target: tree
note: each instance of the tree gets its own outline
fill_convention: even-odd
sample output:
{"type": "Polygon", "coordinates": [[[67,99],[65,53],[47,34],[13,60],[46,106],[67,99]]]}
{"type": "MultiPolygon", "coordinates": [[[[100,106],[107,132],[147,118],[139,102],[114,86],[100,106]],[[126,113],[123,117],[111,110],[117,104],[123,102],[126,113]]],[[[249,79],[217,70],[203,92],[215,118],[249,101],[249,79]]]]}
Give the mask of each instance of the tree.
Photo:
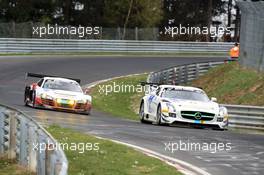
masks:
{"type": "MultiPolygon", "coordinates": [[[[164,10],[164,18],[163,18],[161,27],[168,26],[179,26],[180,24],[183,26],[204,27],[210,27],[212,23],[212,18],[221,14],[225,12],[224,7],[225,2],[221,0],[207,0],[209,1],[201,0],[164,0],[163,2],[164,4],[163,8],[164,6],[163,12],[164,10]]],[[[195,40],[189,36],[188,37],[184,36],[183,36],[178,40],[195,40]]],[[[199,40],[204,40],[204,38],[195,38],[199,40]]],[[[206,39],[209,40],[209,38],[206,39]]],[[[168,39],[170,38],[165,38],[168,39]]]]}
{"type": "Polygon", "coordinates": [[[53,19],[54,5],[54,1],[52,0],[19,0],[21,1],[13,0],[1,0],[0,3],[0,21],[4,22],[8,22],[12,21],[17,22],[23,22],[32,21],[39,22],[46,21],[50,21],[53,19]]]}
{"type": "Polygon", "coordinates": [[[129,7],[126,19],[124,25],[123,30],[123,34],[122,38],[125,39],[126,29],[126,25],[127,27],[128,22],[131,12],[131,11],[133,4],[134,0],[130,0],[129,7]]]}
{"type": "MultiPolygon", "coordinates": [[[[211,27],[212,23],[212,16],[213,18],[212,13],[213,9],[212,5],[213,7],[212,0],[208,0],[208,4],[207,15],[207,28],[209,29],[211,27]]],[[[209,33],[206,37],[206,41],[209,42],[210,42],[210,35],[209,33]]]]}
{"type": "Polygon", "coordinates": [[[117,27],[124,26],[127,17],[129,12],[129,18],[127,22],[127,27],[158,27],[162,18],[162,4],[160,0],[133,0],[133,1],[131,8],[130,5],[132,1],[130,0],[105,0],[104,3],[104,8],[103,13],[104,11],[103,20],[103,26],[106,27],[117,27]]]}
{"type": "Polygon", "coordinates": [[[104,0],[79,0],[73,2],[74,6],[78,3],[80,3],[83,7],[82,9],[76,10],[78,9],[73,9],[72,14],[73,21],[72,22],[73,25],[81,25],[88,26],[92,25],[95,26],[102,26],[103,14],[104,4],[104,0]]]}
{"type": "Polygon", "coordinates": [[[71,22],[71,16],[72,18],[71,14],[73,10],[73,4],[72,0],[64,0],[63,3],[62,10],[63,8],[64,23],[66,24],[70,24],[71,22]]]}

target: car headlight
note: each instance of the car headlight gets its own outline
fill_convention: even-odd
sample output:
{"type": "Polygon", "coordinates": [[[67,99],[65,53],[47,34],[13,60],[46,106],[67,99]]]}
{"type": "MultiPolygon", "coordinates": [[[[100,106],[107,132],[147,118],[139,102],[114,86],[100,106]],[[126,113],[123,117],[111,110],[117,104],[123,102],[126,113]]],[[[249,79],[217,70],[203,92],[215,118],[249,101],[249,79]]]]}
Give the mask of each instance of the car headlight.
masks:
{"type": "Polygon", "coordinates": [[[227,116],[227,109],[224,107],[220,107],[219,110],[219,116],[223,117],[227,116]]]}
{"type": "Polygon", "coordinates": [[[42,93],[41,96],[41,98],[46,99],[53,100],[53,97],[49,95],[45,94],[47,93],[42,93]]]}
{"type": "Polygon", "coordinates": [[[88,102],[88,100],[84,99],[82,100],[78,100],[77,103],[81,103],[84,104],[88,102]]]}
{"type": "Polygon", "coordinates": [[[59,98],[55,101],[59,104],[61,103],[61,99],[59,98]]]}
{"type": "Polygon", "coordinates": [[[166,107],[167,106],[169,112],[176,112],[176,110],[175,106],[170,103],[166,103],[166,107]]]}
{"type": "Polygon", "coordinates": [[[75,103],[75,101],[73,100],[69,100],[68,103],[70,105],[74,105],[75,103]]]}
{"type": "Polygon", "coordinates": [[[223,110],[219,110],[219,116],[224,116],[224,111],[223,110]]]}

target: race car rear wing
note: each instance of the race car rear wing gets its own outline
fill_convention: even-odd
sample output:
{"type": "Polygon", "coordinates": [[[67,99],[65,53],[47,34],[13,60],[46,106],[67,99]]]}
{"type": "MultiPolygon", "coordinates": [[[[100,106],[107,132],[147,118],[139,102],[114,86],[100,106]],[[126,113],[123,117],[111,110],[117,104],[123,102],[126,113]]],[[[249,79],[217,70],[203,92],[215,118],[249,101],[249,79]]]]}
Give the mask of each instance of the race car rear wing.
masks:
{"type": "Polygon", "coordinates": [[[26,77],[33,77],[37,78],[52,77],[64,78],[68,79],[73,80],[79,83],[80,85],[81,80],[79,79],[70,78],[66,77],[63,77],[51,75],[40,74],[32,73],[26,73],[26,77]]]}
{"type": "Polygon", "coordinates": [[[140,82],[141,86],[147,86],[145,85],[154,86],[158,86],[162,84],[156,83],[144,82],[140,82]]]}

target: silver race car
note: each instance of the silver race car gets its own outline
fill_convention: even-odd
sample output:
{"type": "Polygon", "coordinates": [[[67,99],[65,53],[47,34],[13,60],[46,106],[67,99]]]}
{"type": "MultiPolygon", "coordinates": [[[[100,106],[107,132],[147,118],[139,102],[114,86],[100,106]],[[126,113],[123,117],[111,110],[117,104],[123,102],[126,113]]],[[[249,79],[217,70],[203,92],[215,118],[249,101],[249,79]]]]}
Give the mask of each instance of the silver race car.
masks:
{"type": "Polygon", "coordinates": [[[77,79],[65,78],[57,77],[46,75],[30,73],[27,73],[26,77],[36,77],[41,79],[37,82],[32,84],[25,87],[24,102],[26,106],[36,107],[40,108],[44,108],[71,111],[79,113],[89,114],[91,110],[91,103],[92,99],[91,96],[84,93],[82,89],[79,84],[81,80],[77,79]]]}
{"type": "Polygon", "coordinates": [[[216,102],[216,98],[209,99],[205,92],[201,89],[193,87],[180,86],[172,85],[162,85],[146,84],[146,86],[149,86],[148,90],[144,97],[141,100],[139,113],[141,122],[150,122],[158,124],[176,124],[178,123],[186,125],[192,125],[206,127],[210,127],[218,129],[227,129],[228,123],[228,116],[227,109],[216,102]]]}

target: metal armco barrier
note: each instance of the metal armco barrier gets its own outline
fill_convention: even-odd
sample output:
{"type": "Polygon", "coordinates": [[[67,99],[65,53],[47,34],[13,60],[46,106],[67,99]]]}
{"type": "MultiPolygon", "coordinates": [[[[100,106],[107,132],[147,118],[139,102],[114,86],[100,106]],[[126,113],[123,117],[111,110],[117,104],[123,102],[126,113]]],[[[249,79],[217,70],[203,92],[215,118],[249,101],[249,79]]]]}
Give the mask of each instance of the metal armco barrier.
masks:
{"type": "Polygon", "coordinates": [[[172,53],[181,53],[185,52],[190,53],[218,53],[227,55],[229,50],[233,45],[233,43],[215,42],[184,42],[162,41],[144,41],[122,40],[84,40],[62,39],[48,39],[6,38],[0,38],[0,53],[38,53],[67,52],[149,52],[172,53]]]}
{"type": "Polygon", "coordinates": [[[216,67],[216,66],[225,63],[223,62],[208,62],[204,63],[198,63],[182,65],[165,69],[160,71],[154,72],[151,73],[148,77],[148,82],[150,82],[162,84],[184,84],[189,82],[193,80],[207,72],[210,68],[216,67]]]}
{"type": "Polygon", "coordinates": [[[224,106],[228,109],[229,115],[229,126],[231,127],[238,128],[253,129],[264,130],[264,107],[253,106],[237,105],[228,105],[224,104],[224,106]]]}
{"type": "MultiPolygon", "coordinates": [[[[148,82],[163,84],[174,84],[178,85],[181,84],[185,84],[191,81],[204,74],[211,68],[215,67],[224,63],[225,62],[208,62],[204,63],[197,63],[193,64],[181,65],[165,69],[155,72],[150,73],[148,77],[148,82]]],[[[253,106],[237,105],[228,105],[224,104],[223,106],[227,107],[229,116],[230,127],[236,128],[249,129],[264,130],[264,107],[253,106]]]]}
{"type": "Polygon", "coordinates": [[[0,157],[17,160],[19,164],[25,167],[30,171],[34,172],[38,175],[67,175],[68,167],[68,162],[64,153],[61,149],[59,145],[51,135],[37,123],[32,119],[21,112],[20,112],[15,109],[2,105],[0,105],[0,157]],[[53,146],[57,146],[56,148],[53,146]]]}

